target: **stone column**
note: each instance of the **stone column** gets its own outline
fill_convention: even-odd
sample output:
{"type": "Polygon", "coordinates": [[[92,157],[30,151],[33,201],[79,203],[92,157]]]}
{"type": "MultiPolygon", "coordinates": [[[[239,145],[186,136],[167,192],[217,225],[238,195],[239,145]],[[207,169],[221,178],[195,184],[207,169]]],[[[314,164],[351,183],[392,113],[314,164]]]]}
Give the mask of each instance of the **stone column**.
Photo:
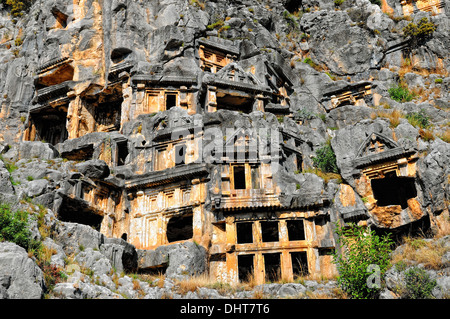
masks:
{"type": "Polygon", "coordinates": [[[238,272],[238,266],[237,255],[233,248],[237,242],[236,231],[236,227],[234,221],[234,217],[227,217],[225,225],[226,235],[226,247],[227,251],[226,256],[226,261],[227,277],[230,283],[238,283],[239,279],[238,272]]]}
{"type": "Polygon", "coordinates": [[[259,252],[255,254],[254,261],[254,279],[257,284],[263,284],[265,281],[265,268],[264,257],[262,253],[259,252]]]}
{"type": "Polygon", "coordinates": [[[281,254],[280,263],[281,261],[281,273],[282,279],[289,281],[293,281],[293,274],[291,256],[288,250],[283,250],[281,254]]]}
{"type": "Polygon", "coordinates": [[[259,111],[264,112],[264,106],[266,98],[261,94],[257,94],[255,102],[253,106],[253,111],[259,111]]]}
{"type": "Polygon", "coordinates": [[[67,121],[66,126],[68,134],[68,139],[72,139],[77,137],[78,132],[79,120],[79,110],[81,106],[81,99],[79,96],[75,96],[73,92],[69,92],[69,96],[74,96],[75,98],[70,101],[67,114],[67,121]]]}
{"type": "Polygon", "coordinates": [[[217,88],[213,86],[209,86],[207,91],[207,95],[206,106],[207,112],[216,112],[217,110],[217,105],[216,90],[217,88]]]}
{"type": "Polygon", "coordinates": [[[122,129],[125,122],[130,121],[130,113],[133,97],[133,90],[130,82],[131,82],[129,75],[126,79],[125,77],[123,84],[122,82],[122,89],[123,101],[121,107],[121,119],[120,132],[122,132],[122,129]]]}

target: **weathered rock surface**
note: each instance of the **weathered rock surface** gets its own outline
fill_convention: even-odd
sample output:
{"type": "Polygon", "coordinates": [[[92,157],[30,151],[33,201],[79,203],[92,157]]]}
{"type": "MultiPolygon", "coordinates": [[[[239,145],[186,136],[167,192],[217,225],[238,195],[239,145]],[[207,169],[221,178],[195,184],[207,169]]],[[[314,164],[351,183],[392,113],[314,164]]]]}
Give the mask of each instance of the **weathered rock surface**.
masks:
{"type": "Polygon", "coordinates": [[[182,279],[190,276],[201,275],[206,271],[206,262],[207,254],[205,248],[194,243],[190,242],[165,246],[161,246],[153,250],[138,250],[138,267],[143,270],[150,269],[156,269],[160,267],[166,268],[165,273],[168,278],[182,279]]]}
{"type": "Polygon", "coordinates": [[[424,194],[426,204],[430,205],[431,211],[439,215],[443,210],[448,209],[448,201],[450,197],[450,184],[444,180],[450,175],[448,164],[450,160],[450,144],[437,140],[430,145],[431,152],[419,162],[419,170],[420,177],[424,184],[424,189],[428,190],[424,194]]]}
{"type": "MultiPolygon", "coordinates": [[[[327,11],[323,10],[304,14],[301,21],[301,24],[304,30],[311,35],[309,42],[311,52],[316,60],[327,65],[331,71],[337,74],[351,74],[360,73],[366,71],[370,68],[376,66],[383,56],[381,47],[376,44],[377,39],[365,29],[355,26],[347,13],[343,11],[327,11]]],[[[380,10],[379,6],[373,5],[373,10],[380,10]]]]}
{"type": "Polygon", "coordinates": [[[108,176],[109,176],[110,172],[109,167],[104,161],[100,160],[90,160],[79,164],[75,164],[75,168],[86,177],[88,178],[95,179],[102,179],[108,176]]]}
{"type": "Polygon", "coordinates": [[[2,242],[0,245],[0,278],[1,286],[0,293],[3,298],[10,299],[41,299],[44,295],[46,287],[45,286],[43,272],[31,258],[29,258],[27,252],[21,247],[9,242],[2,242]]]}
{"type": "MultiPolygon", "coordinates": [[[[412,225],[415,220],[430,224],[435,232],[446,228],[450,201],[448,119],[450,101],[449,4],[436,14],[417,10],[408,16],[400,0],[386,0],[381,7],[368,0],[347,0],[340,4],[334,0],[215,1],[95,1],[43,0],[34,2],[22,17],[12,17],[6,4],[0,4],[0,200],[27,209],[29,201],[49,209],[42,220],[32,219],[29,224],[32,238],[41,240],[40,228],[44,223],[48,233],[42,244],[53,253],[49,262],[69,275],[67,281],[56,284],[51,297],[72,299],[97,298],[252,298],[259,293],[272,298],[335,297],[336,281],[326,283],[309,280],[296,283],[258,285],[254,290],[224,294],[219,290],[203,287],[182,295],[177,289],[178,281],[208,272],[208,244],[190,241],[160,246],[152,250],[138,249],[124,239],[110,238],[89,226],[57,219],[72,220],[63,213],[80,214],[89,213],[105,222],[97,229],[126,238],[127,229],[139,228],[129,220],[142,217],[151,204],[138,213],[132,211],[131,197],[144,195],[139,186],[126,189],[124,185],[143,172],[144,183],[157,187],[175,178],[184,183],[198,185],[209,195],[229,191],[222,186],[235,177],[213,165],[205,168],[210,176],[175,176],[172,169],[156,175],[154,146],[180,127],[194,133],[197,124],[204,128],[240,127],[250,130],[256,139],[261,128],[279,132],[282,139],[262,146],[282,146],[274,174],[259,192],[267,192],[272,181],[276,184],[277,204],[305,214],[317,214],[311,233],[325,232],[311,246],[326,250],[335,248],[331,223],[356,221],[386,230],[412,225]],[[407,209],[398,205],[383,205],[373,213],[377,198],[366,196],[371,182],[361,183],[361,170],[354,165],[361,146],[373,132],[387,137],[404,150],[413,150],[417,165],[401,176],[412,178],[416,192],[407,209]],[[226,74],[202,70],[199,46],[212,39],[214,49],[226,51],[225,58],[236,59],[226,74]],[[327,181],[313,170],[318,150],[330,140],[342,181],[337,178],[327,181]],[[171,90],[180,83],[176,106],[170,107],[163,93],[159,98],[168,110],[134,116],[142,108],[148,107],[147,93],[160,86],[171,90]],[[433,35],[415,44],[404,37],[403,30],[410,22],[418,23],[424,17],[437,24],[433,35]],[[119,273],[137,272],[164,272],[165,282],[148,283],[119,273]],[[416,94],[410,102],[394,100],[390,90],[401,83],[416,94]],[[409,120],[408,116],[424,111],[431,125],[423,128],[409,120]],[[272,83],[256,94],[251,93],[272,76],[272,83]],[[88,190],[104,187],[103,193],[92,196],[88,190]],[[236,73],[247,82],[230,81],[236,73]],[[229,92],[214,93],[225,83],[229,92]],[[356,92],[355,87],[364,82],[364,93],[356,92]],[[328,221],[327,228],[318,224],[321,217],[328,221]],[[392,118],[393,111],[401,112],[396,123],[392,118]],[[291,161],[293,153],[300,154],[301,160],[291,161]],[[275,85],[274,95],[263,96],[275,85]],[[233,102],[242,104],[226,110],[233,102]],[[104,115],[96,112],[106,105],[104,115]],[[111,113],[116,106],[121,115],[111,113]],[[118,207],[118,214],[107,208],[118,207]],[[276,75],[268,74],[273,67],[276,75]]],[[[42,272],[22,248],[10,243],[0,243],[0,298],[42,298],[45,291],[42,272]]],[[[403,271],[388,270],[381,298],[398,298],[397,289],[404,286],[403,271]]],[[[438,271],[426,270],[438,283],[432,295],[437,298],[449,298],[449,276],[447,267],[438,271]]],[[[202,204],[207,209],[221,205],[218,197],[209,196],[202,204]]],[[[189,205],[196,207],[202,201],[181,192],[174,196],[193,198],[189,205]]],[[[315,264],[328,257],[317,249],[315,264]]],[[[223,218],[223,212],[215,212],[208,219],[223,218]]],[[[157,211],[172,214],[173,206],[157,211]]],[[[228,141],[225,133],[215,144],[228,141]]]]}
{"type": "MultiPolygon", "coordinates": [[[[432,289],[430,298],[443,299],[448,298],[450,291],[450,265],[449,258],[450,252],[449,235],[448,235],[438,239],[423,239],[424,242],[429,243],[443,252],[439,259],[433,261],[439,266],[436,270],[436,266],[432,267],[428,266],[426,261],[422,263],[410,260],[403,260],[399,262],[404,265],[397,264],[390,268],[386,273],[384,277],[386,283],[386,287],[380,295],[380,299],[391,299],[408,298],[410,292],[407,290],[409,289],[405,275],[414,268],[422,269],[428,277],[428,283],[423,279],[420,286],[418,285],[414,287],[419,291],[423,291],[429,282],[434,284],[432,289]]],[[[392,253],[393,256],[404,253],[405,245],[400,245],[392,253]]]]}
{"type": "Polygon", "coordinates": [[[85,249],[89,248],[99,250],[105,239],[104,235],[86,225],[81,224],[64,222],[64,223],[61,222],[56,224],[54,236],[54,241],[62,247],[67,255],[74,253],[77,253],[85,249]]]}

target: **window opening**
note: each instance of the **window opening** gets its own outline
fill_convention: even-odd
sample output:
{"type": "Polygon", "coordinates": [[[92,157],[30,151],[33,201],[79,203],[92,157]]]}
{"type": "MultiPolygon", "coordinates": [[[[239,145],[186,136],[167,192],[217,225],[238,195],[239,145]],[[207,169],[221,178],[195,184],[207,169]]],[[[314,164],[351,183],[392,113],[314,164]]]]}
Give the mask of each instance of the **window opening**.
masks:
{"type": "Polygon", "coordinates": [[[168,110],[177,105],[177,95],[175,94],[166,94],[166,110],[168,110]]]}
{"type": "Polygon", "coordinates": [[[117,143],[117,166],[121,166],[125,165],[125,162],[128,155],[128,148],[126,140],[125,142],[123,142],[117,143]]]}
{"type": "Polygon", "coordinates": [[[297,153],[295,158],[296,160],[296,168],[298,172],[302,172],[302,157],[298,154],[297,153]]]}
{"type": "Polygon", "coordinates": [[[172,242],[191,239],[193,236],[193,218],[192,214],[187,216],[177,216],[171,217],[167,225],[167,229],[166,233],[168,242],[172,242]]]}
{"type": "Polygon", "coordinates": [[[239,281],[250,281],[253,274],[254,264],[254,254],[250,254],[246,255],[238,255],[238,273],[239,281]]]}
{"type": "Polygon", "coordinates": [[[265,273],[266,281],[268,281],[273,282],[278,281],[281,276],[281,271],[280,254],[278,253],[265,253],[267,254],[263,254],[264,260],[265,273]]]}
{"type": "Polygon", "coordinates": [[[408,207],[407,199],[413,198],[417,196],[417,192],[415,186],[414,177],[397,177],[394,171],[382,179],[372,179],[371,184],[374,196],[377,201],[377,206],[401,205],[402,209],[404,209],[408,207]]]}
{"type": "Polygon", "coordinates": [[[305,240],[304,221],[302,220],[288,220],[287,222],[288,236],[290,241],[299,240],[305,240]]]}
{"type": "Polygon", "coordinates": [[[251,222],[246,222],[242,223],[236,223],[237,239],[237,244],[253,243],[253,237],[252,228],[253,223],[251,222]]]}
{"type": "Polygon", "coordinates": [[[260,223],[261,227],[262,239],[263,242],[275,242],[279,241],[278,221],[261,221],[260,223]]]}
{"type": "Polygon", "coordinates": [[[186,155],[187,147],[184,143],[183,145],[176,145],[175,148],[175,165],[182,165],[186,164],[185,159],[186,159],[186,155]]]}
{"type": "Polygon", "coordinates": [[[236,165],[234,166],[233,167],[234,189],[246,189],[245,167],[244,165],[236,165]]]}
{"type": "Polygon", "coordinates": [[[304,276],[309,274],[307,258],[307,253],[305,252],[291,252],[291,257],[293,273],[294,277],[297,276],[304,276]]]}

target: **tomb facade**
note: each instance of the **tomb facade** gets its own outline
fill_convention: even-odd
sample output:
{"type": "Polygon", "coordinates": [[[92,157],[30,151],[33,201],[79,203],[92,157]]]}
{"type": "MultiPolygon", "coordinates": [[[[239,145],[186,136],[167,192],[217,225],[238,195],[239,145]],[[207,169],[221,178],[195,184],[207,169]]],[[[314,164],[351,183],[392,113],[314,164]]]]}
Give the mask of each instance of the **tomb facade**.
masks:
{"type": "MultiPolygon", "coordinates": [[[[296,127],[287,127],[278,120],[292,117],[291,96],[293,92],[291,75],[279,56],[257,55],[241,59],[238,44],[218,38],[198,39],[192,57],[196,64],[194,68],[181,72],[175,67],[150,63],[144,72],[135,70],[132,60],[133,50],[125,48],[114,49],[104,84],[94,83],[83,86],[76,81],[76,61],[57,59],[43,65],[37,79],[35,99],[24,139],[46,141],[54,145],[61,155],[70,160],[87,161],[89,169],[82,166],[79,172],[74,172],[58,191],[54,209],[62,220],[90,225],[109,237],[122,238],[140,250],[152,251],[162,246],[191,241],[208,249],[209,276],[220,281],[235,282],[253,279],[258,283],[279,280],[293,280],[300,276],[332,276],[337,273],[331,255],[336,245],[333,230],[336,218],[331,211],[332,203],[323,180],[312,174],[297,178],[312,161],[304,152],[311,152],[311,146],[303,138],[296,127]],[[99,159],[108,167],[108,172],[97,163],[99,159]]],[[[411,180],[393,181],[405,185],[407,199],[383,198],[383,184],[376,184],[390,172],[397,172],[396,178],[414,178],[413,154],[396,153],[397,146],[389,141],[387,148],[393,148],[394,155],[384,167],[372,166],[372,143],[371,139],[354,163],[364,172],[358,186],[369,189],[366,194],[374,208],[370,210],[376,217],[378,210],[393,202],[395,212],[399,209],[407,214],[416,214],[411,180]]],[[[360,105],[371,93],[370,83],[357,83],[324,94],[328,111],[345,104],[360,105]]],[[[386,139],[375,134],[374,141],[378,139],[386,145],[386,139]]],[[[385,225],[391,227],[394,221],[385,225]]]]}

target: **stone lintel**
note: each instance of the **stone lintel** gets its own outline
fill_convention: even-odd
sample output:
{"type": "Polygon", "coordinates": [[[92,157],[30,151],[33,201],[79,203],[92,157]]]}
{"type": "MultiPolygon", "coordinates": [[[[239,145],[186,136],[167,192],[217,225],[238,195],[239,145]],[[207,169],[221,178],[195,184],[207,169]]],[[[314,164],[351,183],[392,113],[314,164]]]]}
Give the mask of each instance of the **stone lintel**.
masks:
{"type": "Polygon", "coordinates": [[[191,164],[183,165],[171,168],[166,169],[162,171],[155,171],[148,173],[140,175],[136,175],[125,182],[125,186],[127,189],[131,189],[152,186],[156,186],[164,184],[168,184],[174,182],[187,179],[191,179],[200,175],[204,175],[208,174],[208,172],[206,164],[193,163],[191,164]]]}

